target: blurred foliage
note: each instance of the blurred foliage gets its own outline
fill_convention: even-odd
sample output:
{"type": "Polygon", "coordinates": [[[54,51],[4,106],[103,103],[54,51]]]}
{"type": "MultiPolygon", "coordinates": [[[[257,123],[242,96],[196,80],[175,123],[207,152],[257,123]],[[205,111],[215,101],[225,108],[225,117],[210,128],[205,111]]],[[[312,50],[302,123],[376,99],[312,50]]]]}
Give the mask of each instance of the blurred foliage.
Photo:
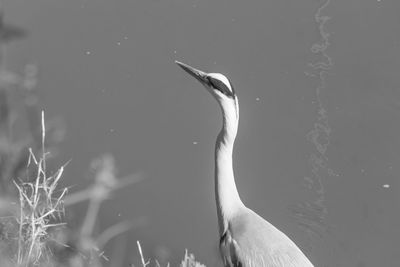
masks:
{"type": "MultiPolygon", "coordinates": [[[[38,98],[36,90],[38,70],[36,66],[31,64],[26,65],[22,73],[18,73],[8,70],[6,64],[7,46],[11,41],[20,39],[26,36],[23,30],[15,26],[5,24],[3,21],[4,16],[0,12],[0,193],[4,195],[15,189],[11,181],[15,178],[27,178],[25,173],[29,155],[28,150],[30,148],[35,152],[39,152],[41,149],[42,138],[41,133],[40,110],[38,98]]],[[[48,150],[55,154],[55,146],[63,140],[65,132],[65,128],[59,119],[48,120],[46,132],[47,140],[46,146],[48,150]]]]}

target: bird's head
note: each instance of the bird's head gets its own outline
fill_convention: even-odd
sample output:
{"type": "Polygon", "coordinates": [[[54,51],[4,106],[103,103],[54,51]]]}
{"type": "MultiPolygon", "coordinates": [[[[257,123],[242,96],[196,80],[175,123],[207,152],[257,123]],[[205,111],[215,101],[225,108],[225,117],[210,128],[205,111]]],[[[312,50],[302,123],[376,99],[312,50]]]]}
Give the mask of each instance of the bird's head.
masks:
{"type": "Polygon", "coordinates": [[[207,73],[192,67],[179,61],[175,61],[176,65],[177,64],[184,70],[199,81],[214,97],[219,103],[223,109],[229,109],[233,107],[238,116],[238,101],[233,87],[231,83],[228,78],[224,75],[220,73],[207,73]]]}

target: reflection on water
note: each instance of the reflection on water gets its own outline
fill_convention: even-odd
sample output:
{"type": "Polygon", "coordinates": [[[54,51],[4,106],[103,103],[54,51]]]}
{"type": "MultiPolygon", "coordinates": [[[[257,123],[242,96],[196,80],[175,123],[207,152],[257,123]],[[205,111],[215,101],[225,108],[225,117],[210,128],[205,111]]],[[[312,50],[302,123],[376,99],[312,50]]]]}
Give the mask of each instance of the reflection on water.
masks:
{"type": "Polygon", "coordinates": [[[316,104],[316,120],[313,127],[305,137],[313,144],[315,150],[309,157],[309,163],[311,167],[311,175],[304,178],[306,185],[312,193],[314,200],[297,204],[292,211],[299,225],[308,232],[321,238],[327,230],[328,226],[326,220],[326,216],[328,212],[325,202],[325,189],[323,183],[323,177],[328,176],[337,175],[329,167],[328,163],[327,152],[330,142],[331,129],[328,118],[328,113],[320,96],[327,87],[327,82],[326,78],[334,64],[332,58],[328,55],[327,50],[330,44],[329,39],[330,35],[326,30],[326,24],[331,17],[321,14],[331,1],[327,0],[317,10],[314,16],[319,32],[320,40],[311,46],[311,52],[319,57],[318,61],[309,63],[308,65],[310,69],[306,74],[312,78],[317,80],[318,84],[315,89],[315,100],[312,104],[316,104]]]}

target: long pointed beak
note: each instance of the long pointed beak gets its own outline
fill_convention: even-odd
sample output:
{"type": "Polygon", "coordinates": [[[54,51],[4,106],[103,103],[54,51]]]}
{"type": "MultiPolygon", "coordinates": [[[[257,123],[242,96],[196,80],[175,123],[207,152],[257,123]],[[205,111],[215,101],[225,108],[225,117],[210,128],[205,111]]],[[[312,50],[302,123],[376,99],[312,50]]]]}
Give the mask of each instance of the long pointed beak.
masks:
{"type": "Polygon", "coordinates": [[[178,61],[175,61],[176,65],[177,64],[185,71],[195,78],[203,84],[208,84],[207,75],[208,74],[202,71],[197,69],[196,69],[188,65],[178,61]]]}

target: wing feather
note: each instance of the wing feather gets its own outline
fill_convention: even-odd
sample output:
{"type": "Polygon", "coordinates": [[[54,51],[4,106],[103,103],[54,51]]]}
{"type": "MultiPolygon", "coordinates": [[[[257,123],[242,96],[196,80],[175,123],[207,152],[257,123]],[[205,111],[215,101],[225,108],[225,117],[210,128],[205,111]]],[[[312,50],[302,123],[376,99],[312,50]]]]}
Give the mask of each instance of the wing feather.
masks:
{"type": "Polygon", "coordinates": [[[248,211],[237,216],[230,222],[227,230],[221,239],[220,248],[225,267],[313,267],[313,265],[296,245],[283,233],[252,211],[248,211]]]}

